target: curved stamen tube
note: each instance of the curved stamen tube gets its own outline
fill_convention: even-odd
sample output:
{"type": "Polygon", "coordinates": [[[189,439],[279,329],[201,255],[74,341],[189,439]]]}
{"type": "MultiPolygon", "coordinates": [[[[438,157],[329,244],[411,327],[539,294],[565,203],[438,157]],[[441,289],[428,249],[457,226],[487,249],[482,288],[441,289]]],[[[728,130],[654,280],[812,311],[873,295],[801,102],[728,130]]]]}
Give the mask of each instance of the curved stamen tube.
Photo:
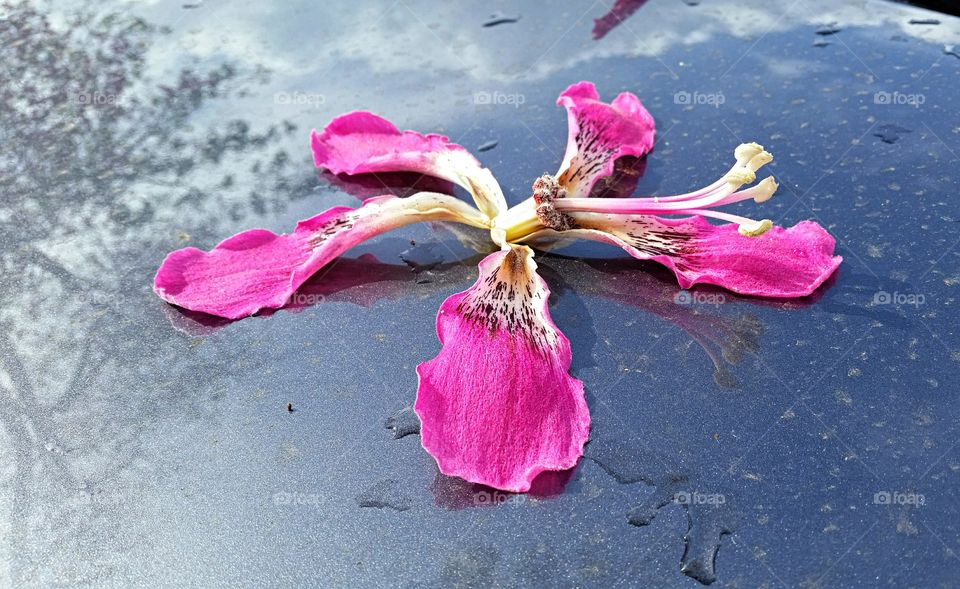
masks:
{"type": "Polygon", "coordinates": [[[777,182],[769,176],[754,187],[727,195],[721,198],[707,197],[694,200],[678,201],[669,201],[631,198],[613,199],[569,198],[557,199],[554,203],[558,210],[572,212],[576,211],[583,212],[645,214],[670,214],[676,211],[684,211],[721,206],[751,199],[759,203],[769,200],[778,187],[777,182]]]}

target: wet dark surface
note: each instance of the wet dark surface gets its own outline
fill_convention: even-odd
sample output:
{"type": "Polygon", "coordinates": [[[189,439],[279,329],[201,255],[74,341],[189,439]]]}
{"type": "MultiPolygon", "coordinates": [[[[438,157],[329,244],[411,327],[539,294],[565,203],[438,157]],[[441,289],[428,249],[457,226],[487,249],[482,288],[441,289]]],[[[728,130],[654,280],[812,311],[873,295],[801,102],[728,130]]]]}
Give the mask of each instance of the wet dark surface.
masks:
{"type": "Polygon", "coordinates": [[[216,585],[697,587],[702,580],[726,587],[950,587],[960,578],[960,451],[957,446],[960,116],[956,107],[960,22],[954,17],[885,2],[729,1],[570,2],[552,12],[536,2],[444,4],[404,0],[394,3],[222,2],[0,4],[0,195],[0,299],[0,586],[212,586],[216,585]],[[528,196],[532,179],[558,168],[566,140],[566,115],[553,104],[558,92],[579,79],[593,80],[606,100],[627,89],[638,94],[659,123],[658,145],[646,163],[637,193],[672,194],[704,186],[729,167],[736,144],[756,140],[773,152],[780,190],[763,213],[783,225],[813,218],[833,232],[845,261],[835,279],[806,301],[761,301],[706,288],[684,300],[670,274],[598,245],[577,244],[536,258],[553,291],[550,313],[572,342],[573,374],[584,381],[594,425],[585,457],[574,471],[544,478],[529,495],[510,496],[439,475],[403,409],[414,403],[417,364],[438,353],[434,316],[444,298],[470,284],[489,241],[483,232],[442,224],[409,227],[362,245],[304,287],[292,308],[233,323],[175,310],[151,294],[152,275],[167,251],[188,245],[206,248],[247,227],[290,230],[297,219],[380,192],[378,185],[315,174],[308,150],[308,132],[349,109],[372,109],[406,128],[449,134],[492,168],[512,204],[528,196]],[[485,26],[493,11],[514,21],[485,26]]]}

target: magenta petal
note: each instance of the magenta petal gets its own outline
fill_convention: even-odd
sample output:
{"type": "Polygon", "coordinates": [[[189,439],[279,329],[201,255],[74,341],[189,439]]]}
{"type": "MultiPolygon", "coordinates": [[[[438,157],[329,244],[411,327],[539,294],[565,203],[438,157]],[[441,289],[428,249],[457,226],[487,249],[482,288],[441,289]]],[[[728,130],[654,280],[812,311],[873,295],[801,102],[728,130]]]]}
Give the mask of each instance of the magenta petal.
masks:
{"type": "Polygon", "coordinates": [[[424,135],[413,131],[401,131],[388,120],[366,111],[355,111],[334,118],[320,133],[314,131],[310,134],[315,166],[327,169],[336,174],[355,174],[389,172],[414,172],[448,180],[458,184],[470,191],[481,210],[491,218],[507,207],[501,190],[491,173],[462,146],[450,142],[447,137],[435,134],[424,135]]]}
{"type": "Polygon", "coordinates": [[[685,268],[677,267],[676,271],[682,288],[697,283],[716,284],[742,294],[773,297],[796,297],[810,295],[837,269],[842,260],[841,256],[834,256],[835,239],[814,221],[803,221],[789,228],[774,227],[759,237],[748,237],[740,234],[735,223],[716,226],[697,216],[699,228],[697,244],[700,254],[684,256],[679,262],[689,265],[685,268]]]}
{"type": "Polygon", "coordinates": [[[610,104],[601,102],[593,84],[589,82],[581,82],[572,85],[559,96],[557,104],[566,107],[568,115],[568,141],[564,160],[557,175],[570,197],[587,197],[597,180],[612,175],[615,159],[624,156],[642,156],[649,152],[653,145],[655,136],[655,126],[653,118],[634,94],[626,92],[622,93],[610,104]]]}
{"type": "Polygon", "coordinates": [[[466,152],[465,148],[449,142],[447,137],[434,134],[425,135],[411,131],[402,132],[388,120],[366,111],[355,111],[334,118],[321,133],[311,132],[311,143],[315,165],[336,173],[355,174],[367,173],[412,171],[427,174],[433,171],[435,161],[433,156],[452,151],[466,152]]]}
{"type": "Polygon", "coordinates": [[[842,261],[842,257],[833,255],[835,243],[834,238],[815,222],[804,221],[790,228],[774,227],[759,237],[749,237],[739,234],[736,224],[713,225],[700,216],[683,219],[672,219],[643,215],[612,215],[574,212],[573,216],[580,228],[563,232],[542,232],[531,236],[531,240],[546,237],[577,237],[610,243],[619,246],[636,258],[660,262],[674,272],[681,287],[686,288],[698,283],[718,285],[740,294],[771,297],[799,297],[811,294],[833,273],[842,261]]]}
{"type": "Polygon", "coordinates": [[[443,348],[437,357],[418,366],[420,380],[415,409],[422,422],[421,437],[424,448],[435,458],[442,473],[508,491],[526,492],[539,472],[571,469],[577,462],[588,437],[590,419],[581,382],[568,374],[571,358],[569,342],[551,320],[546,306],[550,291],[537,273],[530,248],[512,245],[512,249],[491,254],[480,263],[480,278],[470,289],[447,298],[439,311],[436,328],[443,348]]]}
{"type": "Polygon", "coordinates": [[[208,252],[192,247],[170,252],[156,273],[153,290],[164,300],[184,308],[232,319],[248,316],[262,309],[281,307],[304,281],[337,256],[365,239],[406,224],[427,220],[456,220],[485,227],[485,221],[474,208],[452,197],[431,193],[421,193],[405,199],[389,196],[367,199],[360,208],[335,207],[298,224],[293,233],[278,235],[263,229],[248,230],[225,240],[208,252]]]}

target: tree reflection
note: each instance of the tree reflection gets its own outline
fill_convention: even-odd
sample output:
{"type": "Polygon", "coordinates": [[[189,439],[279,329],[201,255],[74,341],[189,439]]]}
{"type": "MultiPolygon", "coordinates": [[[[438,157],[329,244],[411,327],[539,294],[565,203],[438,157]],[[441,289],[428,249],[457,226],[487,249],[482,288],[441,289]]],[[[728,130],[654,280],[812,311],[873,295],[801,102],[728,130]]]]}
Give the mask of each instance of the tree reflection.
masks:
{"type": "Polygon", "coordinates": [[[215,359],[179,354],[184,338],[150,313],[154,299],[145,277],[159,252],[189,240],[190,233],[218,231],[224,221],[280,210],[315,183],[315,178],[296,174],[280,142],[296,128],[287,122],[257,130],[242,117],[200,126],[196,114],[207,105],[234,99],[247,85],[263,83],[269,73],[255,66],[227,63],[208,69],[184,68],[165,81],[148,76],[151,43],[167,32],[139,18],[81,9],[56,19],[30,1],[0,3],[0,143],[0,229],[4,280],[0,289],[0,458],[1,561],[9,562],[13,583],[44,584],[98,580],[129,538],[117,537],[123,520],[116,498],[126,498],[146,472],[141,435],[170,419],[203,419],[216,410],[199,394],[223,383],[222,365],[236,360],[219,354],[215,359]],[[76,567],[77,553],[86,554],[86,567],[76,567]],[[117,386],[127,387],[132,394],[119,394],[117,386]]]}

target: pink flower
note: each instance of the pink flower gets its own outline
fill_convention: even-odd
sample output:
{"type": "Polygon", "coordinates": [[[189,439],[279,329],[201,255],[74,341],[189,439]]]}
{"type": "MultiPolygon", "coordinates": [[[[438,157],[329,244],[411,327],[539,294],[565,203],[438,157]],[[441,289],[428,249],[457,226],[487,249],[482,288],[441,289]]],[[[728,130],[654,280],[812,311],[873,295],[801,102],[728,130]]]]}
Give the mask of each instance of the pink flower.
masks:
{"type": "Polygon", "coordinates": [[[761,204],[778,188],[772,177],[741,191],[773,157],[756,143],[738,146],[733,167],[712,185],[684,195],[641,198],[591,198],[596,183],[612,176],[617,158],[646,155],[654,145],[654,121],[635,95],[623,92],[609,104],[601,102],[592,83],[580,82],[563,91],[557,102],[568,110],[569,141],[558,173],[536,179],[530,199],[509,208],[495,179],[467,150],[444,137],[399,130],[387,120],[367,112],[354,112],[335,118],[321,133],[313,132],[311,142],[315,164],[336,174],[415,172],[457,183],[470,193],[477,208],[448,195],[422,191],[406,198],[384,196],[367,199],[358,208],[336,207],[299,223],[292,233],[280,235],[256,228],[233,236],[207,252],[191,247],[169,253],[157,273],[153,289],[165,300],[180,307],[232,319],[285,305],[300,285],[331,260],[365,239],[416,221],[447,220],[487,229],[499,249],[479,264],[479,278],[472,287],[445,300],[436,319],[442,352],[417,368],[420,379],[415,409],[422,422],[422,445],[436,460],[441,472],[507,491],[526,492],[537,473],[571,469],[582,455],[591,424],[581,382],[569,375],[570,344],[548,315],[549,288],[537,274],[532,245],[559,238],[577,237],[615,244],[636,258],[656,260],[671,269],[684,289],[696,283],[715,284],[745,295],[795,297],[811,294],[840,264],[831,235],[810,220],[786,229],[715,210],[749,198],[761,204]],[[715,226],[707,217],[727,222],[715,226]]]}

